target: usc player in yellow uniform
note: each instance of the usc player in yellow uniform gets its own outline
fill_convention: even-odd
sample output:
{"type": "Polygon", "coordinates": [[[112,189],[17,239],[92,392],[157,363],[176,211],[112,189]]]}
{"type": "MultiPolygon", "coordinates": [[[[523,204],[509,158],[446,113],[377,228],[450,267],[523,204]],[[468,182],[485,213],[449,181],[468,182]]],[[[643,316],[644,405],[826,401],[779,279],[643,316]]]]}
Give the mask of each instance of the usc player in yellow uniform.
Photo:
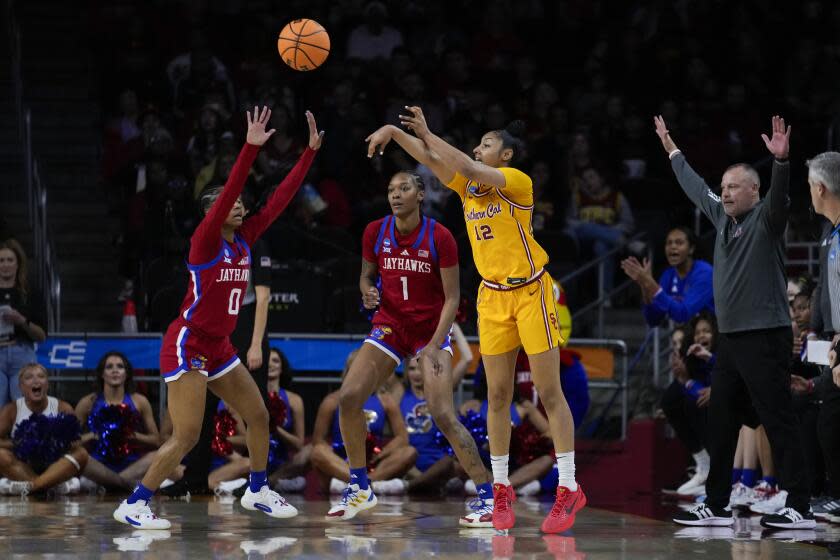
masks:
{"type": "Polygon", "coordinates": [[[430,132],[420,107],[405,107],[409,114],[400,116],[401,122],[414,136],[393,125],[383,126],[368,137],[368,157],[382,153],[389,142],[394,140],[416,160],[431,169],[440,181],[458,194],[462,202],[476,268],[483,279],[479,288],[477,302],[480,349],[486,372],[489,392],[488,427],[494,484],[493,525],[498,530],[513,528],[515,520],[512,505],[515,497],[508,479],[508,458],[511,430],[510,403],[512,399],[515,361],[520,347],[528,354],[534,383],[547,412],[560,475],[555,505],[542,524],[542,531],[550,533],[563,532],[573,525],[576,512],[586,504],[586,497],[574,478],[573,420],[560,385],[559,347],[565,342],[560,333],[551,277],[544,269],[549,257],[533,237],[531,223],[534,203],[532,182],[529,176],[511,165],[524,148],[520,136],[525,125],[519,120],[504,129],[486,132],[470,157],[430,132]]]}

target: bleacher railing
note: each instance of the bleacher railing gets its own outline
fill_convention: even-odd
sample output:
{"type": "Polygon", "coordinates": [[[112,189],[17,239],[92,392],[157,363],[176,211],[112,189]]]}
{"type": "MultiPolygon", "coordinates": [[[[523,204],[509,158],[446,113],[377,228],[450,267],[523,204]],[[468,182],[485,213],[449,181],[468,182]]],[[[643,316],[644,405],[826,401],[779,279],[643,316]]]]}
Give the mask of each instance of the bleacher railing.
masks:
{"type": "MultiPolygon", "coordinates": [[[[48,369],[57,372],[52,377],[52,384],[92,382],[91,372],[103,354],[115,349],[126,355],[135,370],[158,370],[162,333],[54,333],[43,343],[37,345],[38,361],[48,369]]],[[[269,345],[278,347],[286,354],[292,368],[297,373],[292,379],[296,383],[338,384],[347,354],[359,347],[366,335],[353,335],[287,333],[269,333],[269,345]]],[[[619,399],[621,414],[621,438],[626,439],[628,415],[628,379],[629,371],[627,347],[624,341],[605,339],[570,339],[570,347],[606,348],[613,352],[614,359],[613,376],[588,380],[590,388],[616,391],[608,406],[601,415],[608,414],[612,403],[619,399]]],[[[161,411],[166,407],[166,392],[162,378],[158,375],[138,375],[135,380],[158,384],[158,404],[161,411]]],[[[463,381],[457,392],[458,400],[463,399],[463,381]]],[[[470,342],[477,343],[477,337],[467,337],[470,342]]]]}
{"type": "MultiPolygon", "coordinates": [[[[597,294],[593,300],[588,302],[575,301],[575,310],[571,318],[578,319],[594,309],[596,313],[596,323],[595,336],[601,340],[604,336],[604,313],[605,303],[615,296],[635,285],[633,280],[627,279],[606,291],[604,287],[605,271],[608,261],[615,259],[617,255],[626,249],[629,244],[635,241],[644,241],[646,237],[642,232],[629,239],[626,243],[611,250],[602,256],[594,258],[557,280],[568,291],[572,282],[583,278],[590,270],[595,269],[597,274],[597,294]]],[[[651,250],[648,246],[648,258],[652,259],[651,250]]],[[[622,274],[615,274],[616,279],[621,278],[622,274]]]]}
{"type": "Polygon", "coordinates": [[[44,295],[47,314],[47,328],[50,333],[61,329],[61,288],[55,255],[48,226],[47,195],[32,146],[32,136],[31,111],[25,104],[23,88],[21,38],[20,31],[14,12],[14,0],[6,0],[6,11],[7,30],[10,42],[11,64],[11,75],[18,121],[19,135],[23,151],[23,175],[27,190],[28,212],[33,234],[33,252],[31,259],[37,283],[44,295]]]}

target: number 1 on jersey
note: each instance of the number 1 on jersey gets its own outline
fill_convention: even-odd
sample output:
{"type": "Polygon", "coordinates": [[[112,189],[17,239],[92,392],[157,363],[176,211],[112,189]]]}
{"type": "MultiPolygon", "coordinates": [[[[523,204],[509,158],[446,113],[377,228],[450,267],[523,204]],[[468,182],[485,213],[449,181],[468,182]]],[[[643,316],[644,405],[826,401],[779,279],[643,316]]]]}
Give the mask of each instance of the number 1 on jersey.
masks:
{"type": "Polygon", "coordinates": [[[407,277],[405,276],[401,276],[400,279],[402,284],[404,301],[408,301],[408,292],[407,277]]]}

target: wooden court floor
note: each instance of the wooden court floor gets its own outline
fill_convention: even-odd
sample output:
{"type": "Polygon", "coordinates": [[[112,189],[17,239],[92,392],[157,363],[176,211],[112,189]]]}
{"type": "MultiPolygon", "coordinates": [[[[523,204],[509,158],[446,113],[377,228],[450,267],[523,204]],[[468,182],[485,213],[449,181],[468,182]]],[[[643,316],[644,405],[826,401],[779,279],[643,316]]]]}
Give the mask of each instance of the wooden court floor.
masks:
{"type": "Polygon", "coordinates": [[[541,535],[538,524],[552,504],[522,497],[515,505],[518,525],[507,534],[490,529],[468,530],[457,527],[457,518],[464,510],[463,499],[432,500],[382,497],[378,506],[347,523],[325,521],[323,515],[330,505],[326,500],[308,501],[298,496],[287,497],[302,513],[291,520],[274,520],[256,512],[246,512],[231,498],[197,498],[190,501],[161,499],[156,502],[157,512],[174,523],[170,531],[137,531],[113,521],[111,515],[118,497],[81,496],[49,499],[43,498],[0,497],[0,559],[143,558],[154,559],[203,558],[370,558],[520,558],[572,560],[701,558],[743,560],[792,560],[829,557],[825,544],[840,539],[840,527],[821,524],[816,531],[800,531],[763,536],[756,518],[739,518],[734,529],[680,528],[668,522],[589,506],[580,513],[575,528],[564,535],[541,535]]]}

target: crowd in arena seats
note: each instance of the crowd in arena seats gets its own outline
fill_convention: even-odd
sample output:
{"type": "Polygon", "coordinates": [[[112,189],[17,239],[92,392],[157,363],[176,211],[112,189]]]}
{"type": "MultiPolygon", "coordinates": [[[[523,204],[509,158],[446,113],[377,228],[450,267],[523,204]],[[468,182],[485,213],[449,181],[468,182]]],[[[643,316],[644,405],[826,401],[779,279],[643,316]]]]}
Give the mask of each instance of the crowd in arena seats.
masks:
{"type": "MultiPolygon", "coordinates": [[[[772,11],[751,9],[752,1],[727,7],[728,21],[718,21],[718,2],[671,4],[566,0],[561,2],[492,0],[476,10],[472,2],[294,1],[281,4],[252,0],[219,3],[122,0],[90,11],[91,36],[96,36],[102,103],[108,116],[104,137],[103,175],[114,210],[123,216],[122,274],[138,280],[152,259],[183,251],[183,241],[196,223],[194,198],[204,185],[224,182],[243,138],[245,109],[258,103],[271,105],[277,134],[262,152],[248,183],[248,196],[258,205],[289,169],[303,147],[303,110],[312,109],[328,136],[305,187],[272,235],[274,259],[290,262],[299,256],[289,249],[322,234],[351,238],[351,246],[324,244],[306,258],[326,260],[357,255],[359,234],[367,222],[387,212],[383,191],[388,178],[397,168],[416,167],[395,147],[373,163],[363,157],[365,136],[384,122],[397,123],[397,115],[407,103],[422,105],[431,128],[469,153],[485,130],[501,128],[514,118],[526,121],[528,154],[520,166],[535,178],[537,199],[533,226],[547,246],[556,270],[620,244],[636,226],[658,240],[670,223],[687,222],[687,208],[657,153],[649,115],[661,113],[683,140],[700,174],[715,172],[734,160],[759,161],[763,157],[757,140],[765,114],[783,107],[801,138],[802,153],[812,153],[824,136],[826,118],[836,111],[837,101],[820,79],[838,65],[834,44],[801,36],[782,47],[768,30],[794,21],[818,31],[840,18],[840,10],[829,2],[813,1],[772,11]],[[310,17],[322,23],[331,35],[332,52],[325,66],[313,72],[295,72],[282,64],[274,44],[279,29],[292,17],[310,17]],[[582,196],[604,209],[597,236],[566,210],[582,196]],[[769,91],[767,77],[782,74],[783,90],[769,91]],[[792,62],[780,69],[775,62],[781,48],[792,62]],[[594,181],[613,188],[592,187],[594,181]]],[[[464,233],[457,200],[432,179],[425,211],[457,233],[464,233]]],[[[476,273],[464,266],[463,279],[471,298],[476,273]]],[[[808,224],[801,220],[799,235],[808,236],[808,224]]]]}

